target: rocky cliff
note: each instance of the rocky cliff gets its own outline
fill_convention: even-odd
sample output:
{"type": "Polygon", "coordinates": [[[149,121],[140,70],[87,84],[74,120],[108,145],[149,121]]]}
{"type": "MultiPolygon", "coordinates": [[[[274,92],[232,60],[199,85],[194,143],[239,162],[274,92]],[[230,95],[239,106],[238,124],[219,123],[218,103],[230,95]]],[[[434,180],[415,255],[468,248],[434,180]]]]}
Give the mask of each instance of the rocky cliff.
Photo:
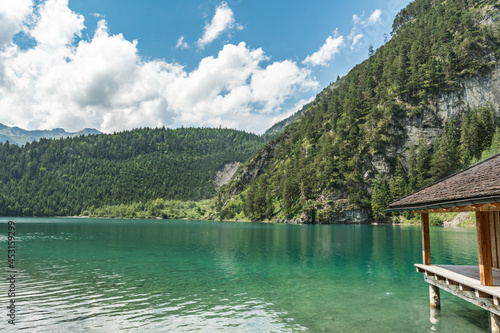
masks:
{"type": "MultiPolygon", "coordinates": [[[[419,138],[423,138],[429,146],[433,143],[436,137],[441,134],[444,125],[452,115],[460,114],[469,107],[473,108],[485,105],[492,105],[500,117],[500,62],[499,61],[489,74],[483,75],[476,75],[467,77],[461,85],[461,87],[458,91],[442,93],[438,94],[435,99],[423,108],[423,112],[420,118],[412,120],[405,125],[405,129],[407,134],[407,139],[401,148],[406,156],[411,145],[416,145],[419,138]]],[[[381,172],[388,171],[383,167],[377,169],[381,172]]]]}

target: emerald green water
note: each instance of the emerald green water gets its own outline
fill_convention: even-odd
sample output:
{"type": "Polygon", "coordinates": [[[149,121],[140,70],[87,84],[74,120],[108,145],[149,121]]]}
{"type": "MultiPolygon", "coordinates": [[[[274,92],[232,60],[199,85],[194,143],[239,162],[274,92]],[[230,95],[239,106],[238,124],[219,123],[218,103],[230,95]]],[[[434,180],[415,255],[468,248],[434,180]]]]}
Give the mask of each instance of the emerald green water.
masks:
{"type": "MultiPolygon", "coordinates": [[[[488,312],[443,292],[441,318],[438,324],[430,324],[429,316],[428,286],[412,265],[421,261],[421,235],[419,227],[330,225],[286,225],[197,221],[15,218],[17,235],[16,252],[16,329],[24,328],[29,332],[111,332],[115,331],[190,332],[301,332],[484,332],[488,326],[488,312]]],[[[477,264],[476,231],[431,228],[432,261],[443,264],[477,264]]],[[[0,330],[10,330],[12,326],[7,324],[7,262],[2,259],[0,293],[1,316],[0,330]]],[[[0,256],[7,257],[7,218],[0,218],[0,256]]]]}

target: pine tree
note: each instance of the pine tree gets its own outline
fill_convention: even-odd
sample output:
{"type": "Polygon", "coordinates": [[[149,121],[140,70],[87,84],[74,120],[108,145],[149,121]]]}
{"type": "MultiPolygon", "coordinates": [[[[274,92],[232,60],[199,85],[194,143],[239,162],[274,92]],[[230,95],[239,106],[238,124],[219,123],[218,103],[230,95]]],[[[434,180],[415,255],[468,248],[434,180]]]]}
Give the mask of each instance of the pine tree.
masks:
{"type": "Polygon", "coordinates": [[[386,215],[384,211],[391,200],[390,192],[389,187],[386,176],[383,174],[378,174],[373,180],[373,189],[371,201],[371,206],[373,214],[374,219],[378,221],[382,221],[386,215]]]}
{"type": "Polygon", "coordinates": [[[398,160],[395,172],[391,177],[389,182],[390,196],[390,200],[393,201],[403,196],[407,193],[407,185],[406,181],[403,167],[400,161],[398,160]]]}
{"type": "Polygon", "coordinates": [[[479,136],[479,124],[478,120],[477,113],[469,108],[468,107],[462,116],[460,144],[459,153],[460,151],[460,161],[464,167],[470,164],[473,158],[479,158],[481,151],[481,144],[479,136]]]}
{"type": "Polygon", "coordinates": [[[408,168],[408,192],[412,192],[419,188],[418,187],[417,181],[416,166],[416,158],[417,146],[413,144],[410,147],[409,151],[407,164],[408,168]]]}
{"type": "Polygon", "coordinates": [[[500,154],[500,127],[497,127],[494,135],[493,135],[490,147],[486,150],[482,152],[481,159],[483,160],[489,158],[498,154],[500,154]]]}
{"type": "Polygon", "coordinates": [[[445,177],[459,170],[461,166],[460,161],[457,157],[459,155],[460,133],[460,117],[456,116],[452,116],[448,121],[442,135],[436,140],[434,152],[431,159],[431,169],[430,174],[433,180],[436,181],[445,177]]]}
{"type": "Polygon", "coordinates": [[[416,159],[416,163],[415,170],[417,187],[419,188],[424,187],[427,183],[428,178],[429,180],[430,161],[430,157],[428,149],[426,143],[420,138],[417,150],[416,159]]]}

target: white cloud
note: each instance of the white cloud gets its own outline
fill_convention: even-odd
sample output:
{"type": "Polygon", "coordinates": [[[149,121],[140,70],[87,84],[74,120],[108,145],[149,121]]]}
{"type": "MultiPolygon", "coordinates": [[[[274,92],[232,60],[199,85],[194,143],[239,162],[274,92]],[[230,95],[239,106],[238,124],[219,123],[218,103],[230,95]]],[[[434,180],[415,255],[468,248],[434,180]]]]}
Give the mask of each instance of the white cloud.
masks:
{"type": "Polygon", "coordinates": [[[61,49],[72,43],[76,35],[77,36],[81,37],[81,31],[85,28],[84,23],[84,17],[73,12],[68,7],[68,0],[47,0],[39,11],[39,15],[36,19],[36,26],[30,31],[30,35],[35,38],[37,42],[45,48],[61,49]]]}
{"type": "Polygon", "coordinates": [[[360,28],[365,30],[374,25],[381,22],[381,18],[382,12],[380,9],[376,9],[369,17],[368,19],[364,20],[364,13],[360,16],[356,15],[356,14],[352,17],[354,25],[348,37],[347,38],[350,42],[350,46],[351,50],[355,49],[355,48],[363,38],[365,36],[364,33],[358,31],[360,28]]]}
{"type": "Polygon", "coordinates": [[[258,69],[254,72],[251,83],[251,87],[253,95],[253,100],[264,105],[263,111],[269,113],[275,110],[289,97],[294,93],[297,88],[306,89],[312,89],[317,87],[317,82],[309,79],[311,71],[298,68],[296,63],[289,60],[279,62],[275,62],[263,69],[258,69]]]}
{"type": "Polygon", "coordinates": [[[180,36],[176,44],[176,48],[185,49],[189,48],[189,44],[188,43],[184,41],[184,36],[180,36]]]}
{"type": "Polygon", "coordinates": [[[319,50],[308,56],[301,62],[304,64],[310,66],[327,66],[334,56],[340,52],[342,48],[346,46],[346,42],[352,51],[362,42],[365,35],[363,32],[359,32],[360,29],[368,30],[369,27],[381,22],[382,10],[376,9],[365,21],[364,17],[364,13],[360,16],[356,14],[352,15],[353,25],[350,34],[346,37],[339,35],[337,29],[333,36],[328,36],[324,44],[320,48],[319,50]]]}
{"type": "Polygon", "coordinates": [[[381,22],[381,16],[382,12],[380,9],[376,9],[370,16],[366,22],[367,25],[379,23],[381,22]]]}
{"type": "Polygon", "coordinates": [[[357,24],[359,23],[361,19],[359,15],[355,14],[352,16],[352,18],[354,23],[357,24]]]}
{"type": "Polygon", "coordinates": [[[351,44],[350,48],[353,49],[354,49],[359,42],[364,36],[363,34],[358,34],[354,36],[351,39],[351,44]]]}
{"type": "Polygon", "coordinates": [[[334,57],[335,54],[339,53],[341,48],[344,44],[344,36],[337,36],[336,32],[334,36],[328,36],[324,45],[321,46],[319,50],[311,55],[307,56],[302,63],[312,66],[316,66],[320,65],[322,66],[326,66],[330,60],[334,57]]]}
{"type": "Polygon", "coordinates": [[[297,103],[283,113],[273,118],[271,122],[271,126],[291,116],[300,110],[307,104],[313,101],[316,97],[317,96],[313,96],[308,99],[309,100],[303,99],[299,100],[297,103]]]}
{"type": "Polygon", "coordinates": [[[23,24],[28,16],[31,12],[32,4],[32,0],[18,0],[12,1],[4,0],[0,2],[0,48],[6,44],[11,42],[13,36],[17,33],[23,29],[23,24]]]}
{"type": "Polygon", "coordinates": [[[236,27],[239,31],[243,27],[236,25],[233,12],[229,7],[226,2],[222,2],[216,9],[215,14],[210,23],[207,23],[204,28],[204,32],[203,36],[199,39],[197,43],[200,48],[203,48],[214,41],[216,39],[225,31],[229,30],[236,27]]]}
{"type": "MultiPolygon", "coordinates": [[[[69,9],[65,0],[48,0],[39,7],[30,27],[17,25],[0,51],[0,110],[10,110],[0,113],[0,122],[30,129],[48,129],[60,127],[70,130],[79,130],[85,127],[93,127],[106,132],[116,131],[146,126],[224,126],[258,132],[264,131],[275,117],[282,113],[283,103],[299,92],[315,88],[319,85],[308,69],[301,68],[291,60],[271,62],[262,49],[251,49],[243,42],[237,45],[228,44],[215,56],[202,59],[196,69],[189,71],[177,63],[169,63],[163,60],[144,61],[139,55],[136,41],[127,41],[122,34],[110,35],[105,20],[99,21],[95,34],[89,40],[78,38],[84,28],[84,18],[69,9]],[[24,51],[12,42],[12,37],[20,28],[37,40],[36,45],[24,51]]],[[[26,21],[19,17],[19,22],[26,21]]]]}

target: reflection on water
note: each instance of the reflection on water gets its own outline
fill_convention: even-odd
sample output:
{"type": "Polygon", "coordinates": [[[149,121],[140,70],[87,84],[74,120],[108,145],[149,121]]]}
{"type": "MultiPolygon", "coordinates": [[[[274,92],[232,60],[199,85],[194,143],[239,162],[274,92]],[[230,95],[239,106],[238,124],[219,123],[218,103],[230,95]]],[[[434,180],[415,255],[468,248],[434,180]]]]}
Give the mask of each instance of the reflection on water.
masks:
{"type": "MultiPolygon", "coordinates": [[[[487,312],[453,296],[442,293],[443,309],[438,323],[429,322],[428,287],[421,274],[416,274],[412,263],[421,262],[420,228],[410,227],[327,225],[310,226],[207,222],[203,221],[164,221],[69,219],[16,219],[18,240],[16,253],[17,261],[16,327],[42,332],[67,331],[158,331],[181,332],[196,330],[206,332],[221,330],[232,332],[367,332],[427,332],[432,329],[443,332],[480,332],[487,329],[487,312]]],[[[477,264],[475,232],[440,229],[431,229],[432,261],[444,264],[477,264]]],[[[6,249],[6,219],[0,219],[0,247],[6,249]]],[[[7,304],[6,292],[0,293],[0,304],[7,304]]],[[[0,330],[9,328],[3,320],[0,330]]]]}

